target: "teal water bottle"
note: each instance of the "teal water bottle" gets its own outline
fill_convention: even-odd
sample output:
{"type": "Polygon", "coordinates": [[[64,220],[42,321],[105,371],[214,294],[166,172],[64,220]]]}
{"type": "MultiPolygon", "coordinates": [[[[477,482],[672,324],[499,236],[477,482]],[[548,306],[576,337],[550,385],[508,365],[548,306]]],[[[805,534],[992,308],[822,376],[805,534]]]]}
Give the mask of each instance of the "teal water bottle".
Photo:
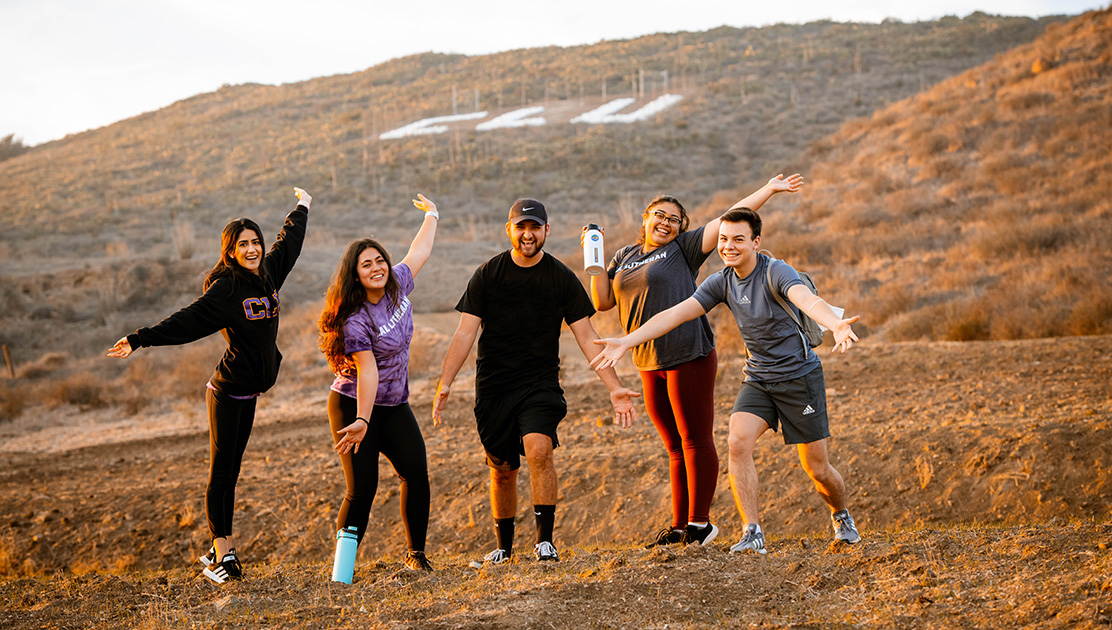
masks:
{"type": "Polygon", "coordinates": [[[357,528],[353,525],[338,530],[337,535],[336,550],[331,581],[348,584],[352,583],[358,541],[357,528]]]}

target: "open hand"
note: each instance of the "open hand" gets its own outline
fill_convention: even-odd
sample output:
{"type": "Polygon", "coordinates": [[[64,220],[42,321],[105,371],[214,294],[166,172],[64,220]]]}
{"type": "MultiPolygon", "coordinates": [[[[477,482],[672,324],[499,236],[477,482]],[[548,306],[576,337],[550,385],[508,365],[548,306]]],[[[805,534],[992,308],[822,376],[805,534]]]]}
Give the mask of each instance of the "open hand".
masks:
{"type": "Polygon", "coordinates": [[[127,359],[132,354],[133,350],[128,341],[126,336],[122,338],[108,351],[107,356],[117,358],[127,359]]]}
{"type": "Polygon", "coordinates": [[[309,209],[312,199],[312,197],[304,190],[298,187],[294,187],[294,193],[298,197],[299,203],[309,209]]]}
{"type": "Polygon", "coordinates": [[[851,324],[859,320],[861,316],[855,316],[851,318],[840,320],[833,330],[835,344],[831,352],[839,351],[844,354],[858,339],[851,327],[851,324]]]}
{"type": "Polygon", "coordinates": [[[412,200],[413,205],[427,214],[433,213],[438,217],[439,216],[436,204],[422,195],[423,194],[418,193],[418,199],[412,200]]]}
{"type": "Polygon", "coordinates": [[[804,183],[804,177],[797,172],[785,179],[783,174],[779,174],[769,180],[768,184],[772,189],[774,193],[779,192],[789,192],[793,193],[799,191],[804,183]]]}
{"type": "Polygon", "coordinates": [[[368,426],[364,420],[358,419],[336,432],[342,438],[336,442],[333,449],[340,454],[357,453],[359,446],[366,435],[368,426]]]}
{"type": "Polygon", "coordinates": [[[604,348],[590,363],[593,369],[597,371],[613,367],[624,354],[626,349],[619,339],[614,338],[594,339],[593,344],[605,346],[604,348]]]}
{"type": "Polygon", "coordinates": [[[629,428],[636,422],[637,418],[632,399],[642,395],[625,388],[620,388],[610,392],[611,401],[618,424],[624,428],[629,428]]]}

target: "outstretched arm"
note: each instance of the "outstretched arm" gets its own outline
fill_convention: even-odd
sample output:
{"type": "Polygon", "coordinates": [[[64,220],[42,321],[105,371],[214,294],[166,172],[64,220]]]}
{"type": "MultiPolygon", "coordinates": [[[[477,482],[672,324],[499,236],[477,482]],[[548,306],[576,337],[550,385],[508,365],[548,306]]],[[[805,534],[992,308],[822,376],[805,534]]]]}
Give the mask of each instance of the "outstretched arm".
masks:
{"type": "Polygon", "coordinates": [[[414,239],[408,252],[401,262],[407,265],[415,278],[428,259],[432,251],[439,215],[436,205],[419,193],[417,200],[413,200],[413,204],[425,213],[423,224],[414,239]]]}
{"type": "Polygon", "coordinates": [[[620,338],[595,339],[594,344],[606,347],[591,360],[591,365],[597,370],[607,369],[615,365],[628,349],[659,337],[686,322],[705,314],[706,312],[698,301],[692,297],[654,316],[638,329],[620,338]]]}
{"type": "MultiPolygon", "coordinates": [[[[631,399],[641,395],[622,386],[621,381],[612,367],[598,369],[597,373],[609,391],[612,404],[618,422],[623,428],[627,428],[636,422],[636,415],[631,399]]],[[[595,343],[599,338],[587,316],[569,325],[582,352],[590,363],[598,354],[600,350],[595,343]]]]}
{"type": "Polygon", "coordinates": [[[832,352],[840,350],[843,354],[859,339],[852,329],[851,324],[858,321],[861,317],[857,316],[842,320],[831,308],[825,300],[815,295],[805,286],[801,284],[796,284],[788,289],[787,294],[788,299],[799,308],[801,312],[807,315],[826,328],[833,332],[835,343],[832,352]]]}
{"type": "MultiPolygon", "coordinates": [[[[797,173],[785,178],[782,173],[772,178],[761,188],[732,205],[730,210],[738,208],[748,208],[757,212],[773,195],[782,192],[798,192],[804,183],[804,177],[797,173]]],[[[707,224],[703,236],[703,253],[711,252],[717,245],[720,218],[716,218],[707,224]]]]}
{"type": "Polygon", "coordinates": [[[450,387],[468,355],[473,345],[482,320],[477,316],[467,313],[461,313],[461,320],[452,338],[443,364],[441,377],[434,400],[432,413],[434,426],[439,426],[442,421],[441,414],[444,406],[450,394],[450,387]]]}

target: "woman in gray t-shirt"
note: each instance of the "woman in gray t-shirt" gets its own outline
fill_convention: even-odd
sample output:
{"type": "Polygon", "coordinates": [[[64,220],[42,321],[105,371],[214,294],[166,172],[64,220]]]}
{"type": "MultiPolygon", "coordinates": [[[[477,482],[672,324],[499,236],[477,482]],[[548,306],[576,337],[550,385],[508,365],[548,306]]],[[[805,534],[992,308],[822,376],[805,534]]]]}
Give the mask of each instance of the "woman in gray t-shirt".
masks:
{"type": "MultiPolygon", "coordinates": [[[[686,323],[659,338],[633,348],[633,358],[641,376],[647,410],[664,443],[670,458],[669,472],[672,495],[672,522],[646,546],[711,541],[718,531],[709,521],[710,506],[717,484],[719,462],[713,438],[713,391],[717,365],[712,329],[704,316],[686,323]]],[[[699,268],[714,250],[718,239],[718,218],[688,232],[689,216],[680,202],[670,195],[658,195],[647,205],[637,243],[617,250],[605,275],[592,276],[591,295],[595,308],[601,312],[618,306],[622,327],[628,335],[656,314],[681,302],[694,294],[699,268]]],[[[776,192],[797,192],[804,181],[798,173],[786,178],[779,174],[760,189],[733,205],[757,210],[776,192]]]]}

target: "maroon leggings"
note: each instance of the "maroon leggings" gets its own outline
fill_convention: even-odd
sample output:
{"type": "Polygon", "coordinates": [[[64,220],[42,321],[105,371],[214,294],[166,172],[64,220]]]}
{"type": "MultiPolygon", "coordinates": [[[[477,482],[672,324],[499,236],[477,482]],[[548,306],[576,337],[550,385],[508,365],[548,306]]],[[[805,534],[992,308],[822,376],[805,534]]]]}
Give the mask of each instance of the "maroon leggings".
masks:
{"type": "Polygon", "coordinates": [[[664,370],[641,371],[645,404],[649,415],[664,442],[670,458],[670,477],[672,496],[673,527],[682,528],[689,522],[707,522],[719,472],[719,461],[713,437],[714,411],[714,386],[717,368],[716,352],[712,350],[707,356],[664,370]]]}

